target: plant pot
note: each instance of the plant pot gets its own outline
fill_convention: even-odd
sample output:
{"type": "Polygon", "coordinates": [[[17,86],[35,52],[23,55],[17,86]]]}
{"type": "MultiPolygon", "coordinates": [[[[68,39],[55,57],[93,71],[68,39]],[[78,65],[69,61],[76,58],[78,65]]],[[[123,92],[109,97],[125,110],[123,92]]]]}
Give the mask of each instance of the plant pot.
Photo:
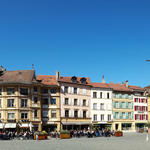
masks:
{"type": "MultiPolygon", "coordinates": [[[[43,140],[47,139],[47,135],[38,135],[38,140],[43,140]]],[[[34,140],[36,140],[36,135],[34,135],[34,140]]]]}
{"type": "Polygon", "coordinates": [[[67,139],[71,138],[69,133],[67,134],[65,134],[61,133],[60,135],[60,139],[67,139]]]}
{"type": "Polygon", "coordinates": [[[123,132],[121,131],[117,131],[116,133],[115,131],[115,136],[118,137],[123,136],[123,132]]]}

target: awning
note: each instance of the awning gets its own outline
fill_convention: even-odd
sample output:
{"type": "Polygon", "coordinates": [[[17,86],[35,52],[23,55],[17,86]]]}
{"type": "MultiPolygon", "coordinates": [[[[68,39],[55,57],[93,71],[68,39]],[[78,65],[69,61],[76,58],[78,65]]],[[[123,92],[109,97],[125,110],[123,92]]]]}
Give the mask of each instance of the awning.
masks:
{"type": "Polygon", "coordinates": [[[5,123],[7,124],[0,123],[0,129],[7,128],[16,128],[16,123],[5,123]]]}
{"type": "Polygon", "coordinates": [[[62,122],[63,125],[90,125],[92,123],[86,122],[62,122]]]}

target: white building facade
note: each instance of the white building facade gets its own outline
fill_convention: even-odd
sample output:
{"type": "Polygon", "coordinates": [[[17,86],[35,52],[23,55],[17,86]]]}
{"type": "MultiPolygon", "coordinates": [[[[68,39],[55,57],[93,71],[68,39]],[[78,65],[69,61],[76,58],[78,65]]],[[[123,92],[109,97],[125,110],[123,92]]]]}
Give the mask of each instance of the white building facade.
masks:
{"type": "Polygon", "coordinates": [[[96,127],[100,127],[101,129],[107,127],[107,126],[111,126],[113,118],[112,107],[112,89],[107,85],[109,84],[103,83],[92,83],[91,94],[91,113],[92,121],[92,125],[96,127]]]}

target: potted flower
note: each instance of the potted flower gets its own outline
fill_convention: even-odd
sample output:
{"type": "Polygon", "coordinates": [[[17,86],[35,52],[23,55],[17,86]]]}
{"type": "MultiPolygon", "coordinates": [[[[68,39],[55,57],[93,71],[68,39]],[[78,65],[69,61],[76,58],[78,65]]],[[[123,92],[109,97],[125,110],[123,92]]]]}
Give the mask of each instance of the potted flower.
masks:
{"type": "Polygon", "coordinates": [[[38,136],[38,140],[43,140],[47,139],[48,133],[45,131],[41,131],[43,132],[35,132],[34,135],[34,140],[36,140],[36,136],[38,136]]]}
{"type": "Polygon", "coordinates": [[[62,130],[61,132],[60,130],[60,138],[63,139],[69,139],[70,137],[70,132],[66,130],[62,130]]]}
{"type": "Polygon", "coordinates": [[[123,136],[123,132],[121,131],[115,131],[115,136],[118,137],[123,136]]]}

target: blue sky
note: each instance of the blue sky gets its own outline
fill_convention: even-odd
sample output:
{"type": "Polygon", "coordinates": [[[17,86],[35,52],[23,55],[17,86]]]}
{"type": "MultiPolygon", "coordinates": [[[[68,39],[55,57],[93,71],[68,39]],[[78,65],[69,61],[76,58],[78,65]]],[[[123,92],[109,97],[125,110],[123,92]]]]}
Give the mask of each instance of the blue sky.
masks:
{"type": "Polygon", "coordinates": [[[150,85],[150,63],[143,61],[146,59],[150,59],[150,2],[149,0],[12,0],[0,0],[0,64],[7,68],[7,70],[14,70],[31,69],[32,64],[34,64],[37,74],[55,74],[56,69],[60,71],[61,75],[70,76],[74,75],[79,76],[89,76],[93,82],[100,82],[103,75],[105,76],[106,82],[112,81],[116,83],[129,80],[129,84],[144,86],[150,85]]]}

